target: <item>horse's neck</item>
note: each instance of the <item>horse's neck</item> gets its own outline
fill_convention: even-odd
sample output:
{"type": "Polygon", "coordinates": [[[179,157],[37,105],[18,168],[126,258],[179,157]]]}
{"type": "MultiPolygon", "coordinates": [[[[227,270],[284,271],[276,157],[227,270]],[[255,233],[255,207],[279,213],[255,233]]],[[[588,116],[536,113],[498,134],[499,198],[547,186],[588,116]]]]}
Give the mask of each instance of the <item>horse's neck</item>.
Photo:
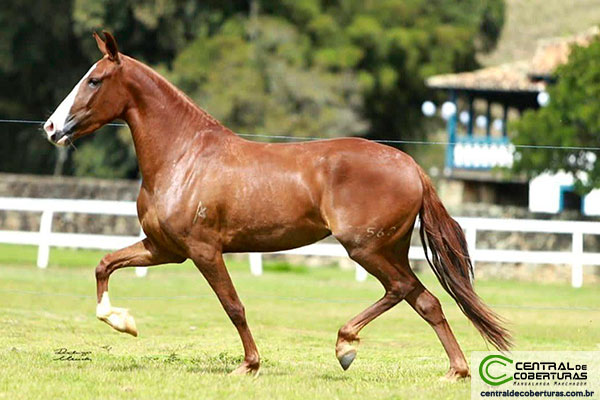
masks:
{"type": "Polygon", "coordinates": [[[126,112],[124,117],[131,130],[141,173],[146,185],[153,186],[157,176],[163,172],[166,167],[168,171],[173,169],[173,162],[185,156],[186,152],[191,151],[198,137],[208,132],[212,135],[217,134],[229,137],[236,137],[233,133],[205,111],[196,106],[191,100],[167,81],[148,67],[132,59],[128,59],[130,66],[130,90],[133,103],[126,112]]]}

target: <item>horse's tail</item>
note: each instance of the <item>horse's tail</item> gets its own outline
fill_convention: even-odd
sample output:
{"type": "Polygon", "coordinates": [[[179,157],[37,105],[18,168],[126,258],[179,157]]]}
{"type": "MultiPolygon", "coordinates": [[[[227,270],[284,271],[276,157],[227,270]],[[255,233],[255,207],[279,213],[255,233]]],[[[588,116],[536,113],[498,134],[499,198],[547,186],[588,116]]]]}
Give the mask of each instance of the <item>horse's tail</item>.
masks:
{"type": "Polygon", "coordinates": [[[502,326],[502,320],[499,316],[486,306],[475,292],[472,285],[473,275],[473,269],[463,231],[459,224],[450,216],[437,195],[430,180],[421,168],[418,166],[423,188],[423,200],[420,212],[420,235],[426,258],[436,276],[444,288],[456,302],[462,311],[474,325],[483,337],[499,350],[507,350],[512,346],[510,332],[502,326]],[[430,259],[427,249],[429,243],[431,254],[430,259]]]}

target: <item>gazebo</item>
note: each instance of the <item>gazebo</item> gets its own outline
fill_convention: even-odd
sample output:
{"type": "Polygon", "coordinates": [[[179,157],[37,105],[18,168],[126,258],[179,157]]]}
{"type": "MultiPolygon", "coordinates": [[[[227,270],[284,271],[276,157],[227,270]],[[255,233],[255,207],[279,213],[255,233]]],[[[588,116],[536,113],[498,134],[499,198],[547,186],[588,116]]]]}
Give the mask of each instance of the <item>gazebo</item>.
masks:
{"type": "Polygon", "coordinates": [[[527,182],[518,180],[508,181],[491,172],[494,167],[508,167],[512,166],[514,149],[507,128],[508,119],[517,116],[525,110],[544,106],[551,100],[545,89],[556,80],[554,73],[557,67],[566,62],[573,44],[586,45],[600,32],[597,26],[580,34],[570,37],[544,39],[540,41],[532,59],[508,63],[468,72],[433,76],[427,79],[426,84],[429,88],[446,92],[448,99],[442,108],[442,113],[447,121],[447,144],[445,160],[445,175],[448,179],[463,181],[468,186],[479,186],[476,191],[482,191],[482,187],[487,187],[488,196],[500,203],[527,204],[527,182]],[[506,185],[512,185],[512,193],[505,193],[506,185]]]}
{"type": "Polygon", "coordinates": [[[514,109],[520,112],[527,109],[539,107],[538,96],[546,91],[547,80],[529,77],[530,64],[526,62],[515,62],[463,73],[433,76],[426,81],[429,88],[447,91],[450,102],[457,111],[461,107],[465,108],[464,112],[454,112],[447,118],[448,145],[445,164],[447,169],[488,169],[498,166],[510,166],[512,162],[512,153],[507,132],[507,121],[510,109],[514,109]],[[485,119],[479,117],[481,132],[476,132],[475,125],[477,118],[474,106],[476,102],[485,105],[485,119]],[[502,110],[500,123],[492,124],[492,110],[498,104],[502,110]],[[458,121],[459,115],[464,128],[461,133],[458,121]]]}

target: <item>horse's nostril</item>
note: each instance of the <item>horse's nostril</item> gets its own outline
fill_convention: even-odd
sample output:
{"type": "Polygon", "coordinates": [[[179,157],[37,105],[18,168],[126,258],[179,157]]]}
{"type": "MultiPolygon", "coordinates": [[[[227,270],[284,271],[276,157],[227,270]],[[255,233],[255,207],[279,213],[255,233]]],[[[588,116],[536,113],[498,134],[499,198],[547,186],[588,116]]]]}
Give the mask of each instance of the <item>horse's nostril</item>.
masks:
{"type": "Polygon", "coordinates": [[[44,129],[48,134],[52,134],[54,131],[54,125],[52,121],[48,120],[44,125],[44,129]]]}

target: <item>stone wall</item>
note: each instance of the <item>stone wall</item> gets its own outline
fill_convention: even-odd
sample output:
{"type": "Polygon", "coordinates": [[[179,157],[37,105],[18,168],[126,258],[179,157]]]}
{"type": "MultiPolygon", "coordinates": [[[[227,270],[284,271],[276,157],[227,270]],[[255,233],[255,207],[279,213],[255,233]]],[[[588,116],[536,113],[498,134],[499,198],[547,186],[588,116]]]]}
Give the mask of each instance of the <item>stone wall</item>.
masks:
{"type": "Polygon", "coordinates": [[[135,202],[139,190],[140,182],[136,180],[111,180],[87,178],[42,176],[37,175],[15,174],[0,173],[0,197],[7,197],[57,198],[74,199],[130,200],[135,202]]]}

